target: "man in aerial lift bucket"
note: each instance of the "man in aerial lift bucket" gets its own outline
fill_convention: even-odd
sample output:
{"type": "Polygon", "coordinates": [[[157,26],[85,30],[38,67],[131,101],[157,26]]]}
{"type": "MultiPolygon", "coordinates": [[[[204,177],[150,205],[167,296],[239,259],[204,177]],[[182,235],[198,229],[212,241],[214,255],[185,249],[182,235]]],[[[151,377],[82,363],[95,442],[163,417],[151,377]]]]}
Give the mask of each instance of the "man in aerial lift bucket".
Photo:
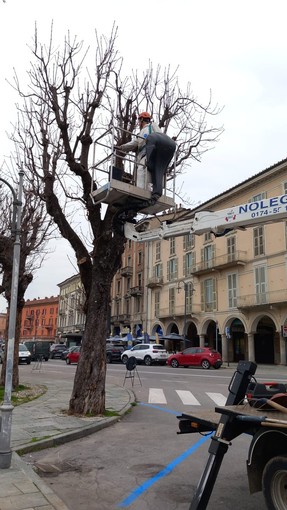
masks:
{"type": "Polygon", "coordinates": [[[157,124],[151,121],[151,115],[147,112],[141,112],[138,117],[140,130],[139,135],[133,140],[115,148],[125,152],[134,151],[137,153],[136,161],[137,171],[137,175],[136,186],[150,190],[152,185],[152,198],[156,201],[162,194],[163,178],[166,171],[175,151],[176,145],[174,141],[169,137],[161,132],[157,124]]]}

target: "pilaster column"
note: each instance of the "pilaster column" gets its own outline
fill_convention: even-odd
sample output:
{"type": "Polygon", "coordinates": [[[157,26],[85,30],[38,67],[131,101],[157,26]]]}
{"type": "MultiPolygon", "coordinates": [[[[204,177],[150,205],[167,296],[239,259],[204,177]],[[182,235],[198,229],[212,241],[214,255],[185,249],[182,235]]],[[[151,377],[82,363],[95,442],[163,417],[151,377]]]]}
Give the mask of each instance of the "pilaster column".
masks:
{"type": "Polygon", "coordinates": [[[199,335],[200,341],[200,347],[203,347],[201,348],[205,347],[205,335],[201,334],[199,335]]]}
{"type": "Polygon", "coordinates": [[[248,360],[254,362],[255,362],[255,356],[254,339],[254,334],[255,333],[251,332],[249,333],[248,334],[248,360]]]}
{"type": "Polygon", "coordinates": [[[286,338],[283,337],[280,332],[280,364],[282,365],[286,365],[286,338]]]}
{"type": "Polygon", "coordinates": [[[226,362],[229,360],[228,355],[228,341],[225,333],[223,333],[221,334],[222,346],[222,359],[225,363],[226,362]]]}

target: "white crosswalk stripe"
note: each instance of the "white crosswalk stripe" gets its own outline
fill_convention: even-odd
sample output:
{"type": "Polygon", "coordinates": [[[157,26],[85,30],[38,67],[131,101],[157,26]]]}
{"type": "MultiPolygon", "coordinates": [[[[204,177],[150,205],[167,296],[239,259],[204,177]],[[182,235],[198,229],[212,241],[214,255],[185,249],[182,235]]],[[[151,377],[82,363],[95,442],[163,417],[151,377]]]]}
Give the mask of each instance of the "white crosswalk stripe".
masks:
{"type": "Polygon", "coordinates": [[[223,394],[219,393],[211,393],[207,392],[206,394],[214,401],[216,405],[221,406],[225,406],[226,402],[226,398],[223,394]]]}
{"type": "Polygon", "coordinates": [[[149,403],[158,404],[167,404],[167,401],[165,397],[164,393],[162,389],[154,388],[150,388],[149,391],[149,397],[148,401],[149,403]]]}
{"type": "MultiPolygon", "coordinates": [[[[200,406],[206,404],[206,395],[214,403],[219,406],[224,406],[226,403],[226,396],[220,393],[210,392],[206,392],[202,394],[202,398],[199,397],[200,400],[197,399],[192,392],[185,390],[174,390],[180,399],[183,405],[192,406],[200,406]]],[[[148,403],[153,404],[167,404],[167,399],[164,392],[163,388],[149,388],[148,403]]]]}
{"type": "Polygon", "coordinates": [[[184,405],[201,405],[200,403],[194,396],[190,391],[182,390],[176,390],[176,392],[184,405]]]}

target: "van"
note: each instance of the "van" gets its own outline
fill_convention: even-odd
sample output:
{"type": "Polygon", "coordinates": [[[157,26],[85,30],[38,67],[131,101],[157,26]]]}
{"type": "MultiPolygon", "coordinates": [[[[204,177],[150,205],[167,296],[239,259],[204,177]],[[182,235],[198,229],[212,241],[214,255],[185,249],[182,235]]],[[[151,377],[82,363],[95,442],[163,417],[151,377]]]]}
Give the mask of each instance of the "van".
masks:
{"type": "Polygon", "coordinates": [[[51,342],[49,341],[27,341],[23,342],[31,353],[32,358],[32,361],[36,361],[40,359],[45,359],[43,360],[48,361],[50,353],[50,348],[51,342]]]}

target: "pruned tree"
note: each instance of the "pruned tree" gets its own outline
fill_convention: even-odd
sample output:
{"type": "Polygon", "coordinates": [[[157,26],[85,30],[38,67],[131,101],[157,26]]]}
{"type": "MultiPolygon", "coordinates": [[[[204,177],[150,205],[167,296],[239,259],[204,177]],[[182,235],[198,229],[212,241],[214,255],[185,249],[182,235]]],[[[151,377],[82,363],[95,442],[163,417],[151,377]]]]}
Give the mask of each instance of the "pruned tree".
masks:
{"type": "MultiPolygon", "coordinates": [[[[27,182],[23,185],[23,198],[21,224],[20,247],[19,276],[17,303],[14,356],[12,385],[15,389],[19,384],[18,355],[22,311],[25,303],[24,297],[27,289],[33,278],[33,274],[42,264],[45,254],[45,247],[52,233],[53,227],[51,220],[46,211],[44,203],[31,190],[27,182]]],[[[13,254],[15,238],[15,232],[13,229],[13,197],[2,185],[0,188],[0,275],[2,275],[2,280],[0,286],[0,293],[6,298],[9,314],[11,299],[11,289],[13,265],[13,254]]],[[[17,179],[12,171],[10,172],[6,180],[11,182],[15,190],[17,189],[17,179]]],[[[0,382],[3,386],[5,382],[6,364],[6,356],[4,356],[0,382]]]]}
{"type": "Polygon", "coordinates": [[[157,119],[163,130],[174,136],[177,142],[177,170],[181,171],[194,158],[198,160],[217,138],[222,129],[208,126],[208,119],[218,114],[218,107],[213,108],[210,101],[203,107],[192,94],[190,85],[182,92],[179,86],[177,75],[169,70],[162,72],[160,66],[154,73],[152,63],[140,79],[138,72],[122,78],[122,61],[115,48],[117,30],[114,26],[109,38],[96,36],[96,54],[94,71],[84,69],[84,62],[89,56],[82,43],[67,36],[61,49],[54,49],[52,31],[48,46],[39,44],[37,30],[35,34],[31,68],[28,72],[29,80],[28,91],[23,89],[16,75],[14,85],[24,103],[18,107],[18,121],[13,138],[17,144],[20,156],[29,172],[29,179],[34,188],[34,193],[41,198],[60,233],[70,244],[74,251],[86,299],[85,307],[86,317],[85,330],[82,341],[81,355],[76,371],[70,405],[70,413],[88,414],[102,414],[105,409],[105,384],[106,366],[105,347],[111,283],[116,272],[120,267],[126,240],[121,233],[113,229],[115,207],[108,206],[104,215],[101,203],[94,203],[90,192],[99,185],[91,176],[93,140],[112,124],[116,130],[116,143],[123,143],[129,140],[134,129],[139,109],[149,110],[157,119]]]}

